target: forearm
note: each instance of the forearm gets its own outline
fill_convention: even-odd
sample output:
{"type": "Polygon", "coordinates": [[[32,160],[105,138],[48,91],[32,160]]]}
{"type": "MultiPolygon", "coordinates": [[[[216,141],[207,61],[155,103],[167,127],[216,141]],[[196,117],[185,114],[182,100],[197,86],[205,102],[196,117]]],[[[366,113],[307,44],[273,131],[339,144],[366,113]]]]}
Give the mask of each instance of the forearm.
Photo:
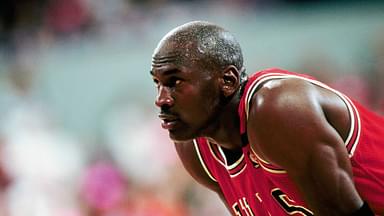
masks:
{"type": "Polygon", "coordinates": [[[325,215],[329,216],[336,215],[349,215],[358,210],[362,206],[363,202],[355,188],[351,174],[350,175],[348,164],[350,162],[340,159],[340,153],[337,153],[334,148],[323,147],[307,161],[306,171],[295,177],[297,184],[310,208],[315,212],[315,215],[325,215]]]}

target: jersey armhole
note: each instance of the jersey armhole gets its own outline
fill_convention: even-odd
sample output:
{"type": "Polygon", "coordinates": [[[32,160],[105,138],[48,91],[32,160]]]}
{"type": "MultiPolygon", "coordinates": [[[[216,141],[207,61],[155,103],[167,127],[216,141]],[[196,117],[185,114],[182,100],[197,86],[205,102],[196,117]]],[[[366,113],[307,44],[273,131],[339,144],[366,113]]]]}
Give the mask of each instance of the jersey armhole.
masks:
{"type": "Polygon", "coordinates": [[[213,174],[210,172],[202,156],[199,146],[197,139],[194,139],[193,141],[196,152],[197,155],[201,165],[203,168],[205,172],[212,181],[217,182],[216,178],[214,178],[213,174]]]}

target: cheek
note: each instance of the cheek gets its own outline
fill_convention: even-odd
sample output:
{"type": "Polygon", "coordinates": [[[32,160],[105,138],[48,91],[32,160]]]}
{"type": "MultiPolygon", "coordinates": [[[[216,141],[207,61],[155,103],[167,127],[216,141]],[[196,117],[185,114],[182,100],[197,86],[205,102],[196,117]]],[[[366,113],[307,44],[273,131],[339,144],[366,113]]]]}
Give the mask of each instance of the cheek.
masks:
{"type": "Polygon", "coordinates": [[[194,91],[190,91],[188,92],[187,92],[181,96],[180,97],[181,100],[180,100],[179,104],[178,104],[181,110],[179,111],[184,111],[185,114],[196,118],[196,117],[199,117],[195,115],[201,114],[201,112],[206,102],[205,97],[198,93],[194,91]]]}
{"type": "Polygon", "coordinates": [[[188,98],[191,102],[189,106],[191,113],[194,113],[194,118],[205,121],[205,119],[210,118],[212,114],[216,109],[218,105],[220,100],[218,92],[214,92],[212,88],[202,88],[201,91],[188,98]]]}
{"type": "Polygon", "coordinates": [[[177,96],[178,98],[177,106],[181,115],[183,116],[185,121],[192,122],[196,122],[197,124],[201,121],[205,121],[206,119],[211,117],[212,113],[217,107],[220,101],[220,93],[218,89],[214,88],[214,84],[211,82],[202,82],[194,85],[184,86],[183,91],[177,96]]]}
{"type": "Polygon", "coordinates": [[[208,85],[204,86],[206,88],[202,88],[201,97],[201,103],[204,104],[205,108],[211,110],[216,108],[220,101],[220,93],[219,89],[213,87],[213,83],[212,85],[208,85]]]}

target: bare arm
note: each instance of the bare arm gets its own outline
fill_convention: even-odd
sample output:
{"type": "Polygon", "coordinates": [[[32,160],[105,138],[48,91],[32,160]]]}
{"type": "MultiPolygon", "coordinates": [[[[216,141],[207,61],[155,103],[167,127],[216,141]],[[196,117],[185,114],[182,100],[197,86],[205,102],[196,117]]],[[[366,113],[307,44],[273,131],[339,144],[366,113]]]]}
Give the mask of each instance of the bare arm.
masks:
{"type": "Polygon", "coordinates": [[[363,203],[354,186],[350,161],[343,140],[343,136],[347,129],[348,117],[344,103],[334,94],[321,89],[301,80],[292,79],[290,80],[276,80],[266,84],[253,98],[251,111],[248,123],[248,129],[251,143],[258,143],[254,148],[261,152],[262,156],[271,162],[280,166],[285,169],[298,188],[306,202],[316,215],[348,215],[360,208],[363,203]]]}
{"type": "Polygon", "coordinates": [[[230,210],[226,202],[223,194],[218,184],[209,177],[202,166],[197,155],[196,148],[195,150],[194,143],[191,141],[187,141],[185,142],[181,142],[175,143],[175,147],[180,159],[181,159],[183,165],[189,174],[198,182],[204,186],[217,193],[228,209],[229,210],[230,210]]]}

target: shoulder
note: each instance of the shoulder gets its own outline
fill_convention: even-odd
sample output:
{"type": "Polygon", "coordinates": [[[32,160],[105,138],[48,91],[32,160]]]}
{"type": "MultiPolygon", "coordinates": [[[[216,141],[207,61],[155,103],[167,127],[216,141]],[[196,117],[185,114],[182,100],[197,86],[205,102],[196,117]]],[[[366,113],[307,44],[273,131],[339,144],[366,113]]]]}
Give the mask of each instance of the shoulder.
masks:
{"type": "Polygon", "coordinates": [[[198,182],[204,186],[220,194],[221,190],[217,182],[212,179],[207,172],[206,167],[201,163],[198,150],[196,149],[197,141],[189,140],[190,141],[174,142],[176,151],[183,165],[190,175],[198,182]]]}
{"type": "MultiPolygon", "coordinates": [[[[313,106],[320,101],[320,93],[318,89],[310,83],[304,80],[295,78],[289,78],[287,79],[276,79],[270,80],[262,84],[262,85],[255,95],[254,94],[251,100],[251,115],[256,112],[260,112],[264,114],[270,114],[274,115],[279,114],[285,114],[292,111],[296,112],[298,108],[303,109],[307,108],[310,104],[313,106]]],[[[258,118],[263,116],[257,115],[258,118]]]]}
{"type": "MultiPolygon", "coordinates": [[[[322,100],[321,91],[313,85],[307,81],[295,78],[289,78],[287,79],[278,79],[270,80],[262,85],[260,89],[253,96],[251,100],[248,122],[249,128],[254,128],[253,132],[262,133],[264,130],[267,134],[271,134],[274,131],[284,135],[287,131],[291,131],[299,129],[301,130],[303,126],[310,124],[317,124],[323,115],[322,108],[322,100]]],[[[309,127],[305,130],[309,130],[316,127],[309,127]]]]}
{"type": "MultiPolygon", "coordinates": [[[[263,83],[259,90],[252,96],[250,105],[251,106],[249,120],[253,120],[274,125],[278,123],[287,123],[289,128],[297,125],[294,123],[317,123],[314,125],[327,124],[334,127],[340,132],[342,136],[347,132],[349,123],[349,113],[345,101],[345,96],[339,92],[319,82],[311,82],[305,79],[297,78],[287,78],[283,79],[274,79],[263,83]]],[[[317,127],[309,127],[308,129],[317,127]]]]}
{"type": "Polygon", "coordinates": [[[303,159],[309,155],[299,155],[298,152],[313,152],[316,146],[308,143],[317,143],[321,140],[335,140],[339,136],[336,132],[344,134],[347,129],[348,115],[345,104],[334,92],[302,79],[291,78],[285,79],[277,79],[271,80],[263,84],[256,94],[252,96],[247,125],[249,138],[254,143],[259,143],[255,148],[259,148],[266,160],[282,165],[287,163],[281,155],[285,155],[292,154],[292,157],[303,159]]]}

